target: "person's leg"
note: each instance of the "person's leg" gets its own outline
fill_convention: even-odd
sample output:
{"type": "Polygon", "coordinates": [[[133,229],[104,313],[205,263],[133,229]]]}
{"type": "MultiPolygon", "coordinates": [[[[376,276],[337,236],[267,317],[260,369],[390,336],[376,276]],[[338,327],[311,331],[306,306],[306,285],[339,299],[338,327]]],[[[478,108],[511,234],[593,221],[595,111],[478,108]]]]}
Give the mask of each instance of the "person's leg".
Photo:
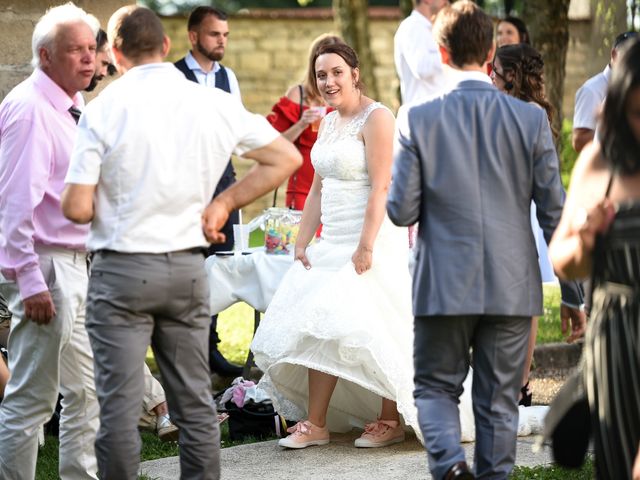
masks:
{"type": "Polygon", "coordinates": [[[418,418],[425,442],[431,473],[435,479],[442,479],[453,466],[465,460],[464,450],[460,444],[461,436],[458,403],[463,390],[463,382],[468,372],[470,360],[469,348],[478,317],[450,316],[425,316],[415,318],[414,330],[415,400],[418,411],[418,418]]]}
{"type": "Polygon", "coordinates": [[[104,480],[136,480],[138,473],[140,445],[140,437],[137,427],[144,394],[144,362],[153,327],[152,317],[144,313],[147,306],[144,301],[144,292],[157,287],[155,276],[137,256],[112,253],[98,253],[94,256],[87,300],[87,328],[94,356],[96,389],[100,405],[100,426],[95,445],[100,478],[104,480]]]}
{"type": "Polygon", "coordinates": [[[308,390],[309,394],[308,407],[308,419],[300,422],[287,430],[291,434],[280,440],[278,445],[288,448],[304,448],[314,445],[324,445],[329,443],[330,435],[326,423],[326,417],[330,400],[339,378],[313,369],[308,369],[308,390]]]}
{"type": "Polygon", "coordinates": [[[398,421],[399,423],[400,417],[399,413],[397,409],[397,402],[384,398],[382,400],[382,407],[380,417],[381,420],[398,421]]]}
{"type": "Polygon", "coordinates": [[[94,478],[97,467],[94,445],[99,424],[99,407],[95,389],[93,356],[85,325],[86,295],[88,285],[87,262],[86,254],[74,254],[54,259],[57,283],[64,294],[66,300],[65,304],[71,318],[72,330],[63,345],[60,354],[60,391],[62,395],[59,428],[59,472],[61,478],[94,478]]]}
{"type": "Polygon", "coordinates": [[[158,414],[157,409],[161,404],[165,407],[160,413],[165,415],[168,411],[166,408],[166,399],[164,390],[158,381],[153,376],[146,363],[143,367],[144,371],[144,395],[142,407],[142,411],[138,425],[140,428],[151,429],[155,430],[156,428],[158,414]]]}
{"type": "Polygon", "coordinates": [[[519,398],[519,404],[525,406],[531,406],[532,400],[532,393],[529,384],[529,377],[535,349],[537,336],[538,324],[538,317],[535,316],[531,318],[531,329],[528,342],[527,354],[526,355],[521,383],[521,388],[519,398]]]}
{"type": "Polygon", "coordinates": [[[16,283],[3,285],[13,316],[11,322],[11,331],[8,342],[10,378],[5,390],[5,394],[0,410],[0,437],[2,444],[0,451],[0,478],[8,480],[34,478],[38,444],[38,429],[52,416],[58,395],[60,368],[60,352],[64,337],[70,337],[72,321],[67,309],[60,302],[60,291],[55,289],[55,274],[52,257],[45,255],[39,255],[39,263],[45,279],[49,279],[49,286],[58,314],[46,325],[39,325],[24,317],[24,310],[16,283]]]}
{"type": "Polygon", "coordinates": [[[531,317],[483,316],[477,326],[473,343],[473,358],[474,370],[472,394],[476,428],[475,467],[477,478],[506,479],[512,470],[515,461],[518,418],[518,408],[517,401],[531,323],[531,317]]]}
{"type": "Polygon", "coordinates": [[[202,256],[186,254],[169,254],[164,258],[169,274],[166,284],[160,287],[165,297],[164,306],[155,317],[155,326],[152,339],[152,345],[164,385],[171,419],[179,427],[180,462],[182,478],[191,479],[214,480],[220,478],[220,461],[219,456],[220,434],[213,400],[207,359],[208,299],[208,284],[202,256]]]}
{"type": "Polygon", "coordinates": [[[311,423],[319,427],[325,427],[326,423],[326,416],[330,400],[339,378],[313,369],[308,369],[309,400],[308,419],[311,423]]]}

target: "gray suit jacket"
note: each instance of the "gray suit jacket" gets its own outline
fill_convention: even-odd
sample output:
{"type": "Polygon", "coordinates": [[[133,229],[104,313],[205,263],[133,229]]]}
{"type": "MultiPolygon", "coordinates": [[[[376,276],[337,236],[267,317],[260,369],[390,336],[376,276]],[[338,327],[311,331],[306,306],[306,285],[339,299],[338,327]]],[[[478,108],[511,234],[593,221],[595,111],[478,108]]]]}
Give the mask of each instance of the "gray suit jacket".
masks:
{"type": "MultiPolygon", "coordinates": [[[[387,205],[389,218],[398,225],[409,225],[420,221],[413,285],[414,311],[415,316],[436,315],[473,315],[477,314],[523,316],[540,315],[542,311],[542,288],[535,243],[530,224],[530,205],[533,198],[537,207],[537,217],[548,242],[559,221],[564,199],[564,193],[559,173],[559,164],[545,112],[541,109],[499,92],[494,86],[477,80],[467,80],[459,83],[454,90],[440,98],[411,108],[399,116],[392,184],[387,205]]],[[[579,284],[572,282],[562,285],[563,300],[576,305],[583,302],[579,284]]]]}

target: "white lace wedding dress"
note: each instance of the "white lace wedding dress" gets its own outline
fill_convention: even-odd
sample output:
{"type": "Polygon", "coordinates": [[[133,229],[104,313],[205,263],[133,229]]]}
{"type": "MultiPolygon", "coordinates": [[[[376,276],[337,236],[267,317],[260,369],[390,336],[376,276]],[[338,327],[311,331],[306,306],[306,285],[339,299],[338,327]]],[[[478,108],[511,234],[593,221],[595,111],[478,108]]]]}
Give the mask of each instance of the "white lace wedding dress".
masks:
{"type": "MultiPolygon", "coordinates": [[[[283,279],[269,306],[252,343],[256,364],[265,373],[259,385],[270,395],[278,412],[289,419],[307,419],[308,391],[308,367],[340,377],[330,402],[327,421],[330,431],[345,432],[375,420],[380,415],[381,397],[395,400],[403,420],[421,438],[413,396],[413,318],[411,308],[411,281],[408,269],[408,238],[406,229],[396,227],[385,217],[374,245],[372,269],[361,275],[356,274],[351,259],[360,238],[370,187],[363,143],[359,134],[369,114],[376,108],[386,108],[379,103],[373,103],[339,130],[335,128],[337,111],[326,115],[324,128],[311,152],[312,162],[317,173],[323,178],[321,203],[322,239],[306,250],[312,268],[308,271],[297,260],[283,279]]],[[[472,441],[475,436],[470,394],[471,383],[468,377],[460,404],[462,441],[472,441]]]]}

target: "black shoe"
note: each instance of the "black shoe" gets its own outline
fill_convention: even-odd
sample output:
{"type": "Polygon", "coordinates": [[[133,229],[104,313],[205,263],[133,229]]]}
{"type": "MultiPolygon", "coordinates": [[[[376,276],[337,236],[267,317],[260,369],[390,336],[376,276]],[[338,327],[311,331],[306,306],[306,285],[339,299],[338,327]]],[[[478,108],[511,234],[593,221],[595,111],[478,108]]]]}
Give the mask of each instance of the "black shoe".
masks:
{"type": "Polygon", "coordinates": [[[522,396],[519,402],[519,405],[527,407],[530,407],[532,404],[532,392],[529,388],[529,380],[520,390],[522,396]]]}
{"type": "Polygon", "coordinates": [[[241,366],[233,364],[227,361],[217,348],[211,348],[209,354],[209,364],[211,372],[224,377],[238,377],[242,375],[243,368],[241,366]]]}
{"type": "Polygon", "coordinates": [[[447,472],[444,477],[444,480],[474,480],[475,478],[468,467],[468,466],[464,460],[453,465],[447,472]]]}

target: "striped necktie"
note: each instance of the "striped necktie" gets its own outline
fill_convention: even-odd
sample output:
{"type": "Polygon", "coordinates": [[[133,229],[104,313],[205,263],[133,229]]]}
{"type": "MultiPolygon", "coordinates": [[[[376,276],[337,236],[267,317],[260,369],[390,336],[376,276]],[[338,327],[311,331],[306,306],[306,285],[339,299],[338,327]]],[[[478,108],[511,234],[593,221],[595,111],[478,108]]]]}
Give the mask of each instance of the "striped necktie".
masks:
{"type": "Polygon", "coordinates": [[[77,124],[81,115],[82,112],[74,105],[72,105],[68,110],[71,115],[76,123],[77,124]]]}

